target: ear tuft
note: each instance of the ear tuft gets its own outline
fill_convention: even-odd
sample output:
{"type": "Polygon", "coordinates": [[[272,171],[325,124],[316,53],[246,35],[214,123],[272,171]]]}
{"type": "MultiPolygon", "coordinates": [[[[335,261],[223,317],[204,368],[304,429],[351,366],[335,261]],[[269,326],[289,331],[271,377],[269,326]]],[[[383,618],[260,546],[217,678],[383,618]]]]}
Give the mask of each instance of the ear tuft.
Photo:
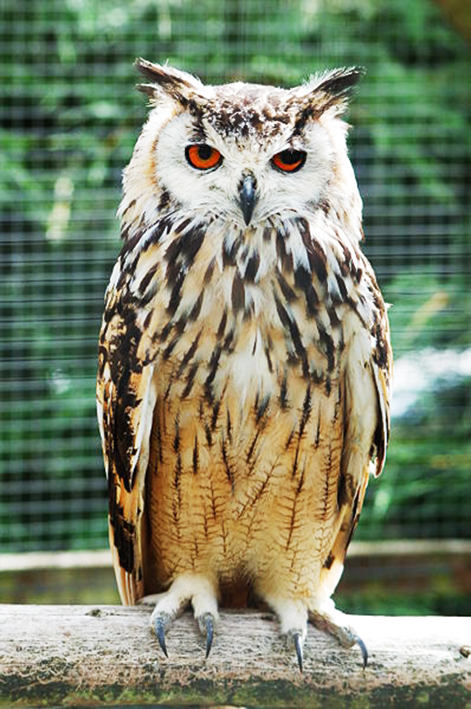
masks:
{"type": "Polygon", "coordinates": [[[352,90],[367,71],[362,67],[351,67],[349,68],[342,68],[331,71],[314,79],[314,82],[310,82],[310,86],[317,92],[325,93],[333,98],[341,99],[348,98],[352,90]]]}
{"type": "Polygon", "coordinates": [[[153,83],[147,84],[140,84],[136,87],[155,101],[161,95],[168,95],[185,105],[195,93],[199,93],[203,88],[203,84],[196,78],[185,72],[169,66],[164,66],[150,62],[142,58],[135,59],[135,65],[142,75],[153,83]]]}
{"type": "Polygon", "coordinates": [[[302,100],[302,109],[295,124],[295,133],[301,131],[309,120],[319,118],[329,110],[333,116],[339,117],[347,110],[349,94],[366,71],[360,67],[337,69],[313,76],[308,83],[294,90],[294,94],[302,100]]]}

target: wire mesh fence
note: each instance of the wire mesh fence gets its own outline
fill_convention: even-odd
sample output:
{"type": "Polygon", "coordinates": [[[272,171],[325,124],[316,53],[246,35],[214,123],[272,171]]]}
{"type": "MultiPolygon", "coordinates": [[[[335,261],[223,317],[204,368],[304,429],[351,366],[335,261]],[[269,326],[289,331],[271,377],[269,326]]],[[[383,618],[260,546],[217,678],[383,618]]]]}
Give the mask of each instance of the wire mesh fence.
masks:
{"type": "Polygon", "coordinates": [[[136,56],[173,64],[216,83],[236,78],[288,86],[298,83],[317,70],[354,64],[364,66],[368,72],[352,105],[350,149],[365,205],[366,249],[390,308],[393,344],[397,362],[393,430],[386,471],[370,488],[357,538],[471,537],[471,517],[467,494],[471,480],[471,216],[468,197],[471,175],[470,98],[471,57],[465,37],[471,25],[458,18],[452,27],[441,3],[430,0],[347,0],[341,2],[322,0],[199,0],[0,0],[0,181],[1,269],[0,416],[0,551],[102,547],[106,542],[106,492],[95,415],[94,392],[98,332],[106,284],[120,246],[115,215],[120,196],[120,177],[147,111],[142,96],[132,89],[137,78],[131,64],[136,56]]]}

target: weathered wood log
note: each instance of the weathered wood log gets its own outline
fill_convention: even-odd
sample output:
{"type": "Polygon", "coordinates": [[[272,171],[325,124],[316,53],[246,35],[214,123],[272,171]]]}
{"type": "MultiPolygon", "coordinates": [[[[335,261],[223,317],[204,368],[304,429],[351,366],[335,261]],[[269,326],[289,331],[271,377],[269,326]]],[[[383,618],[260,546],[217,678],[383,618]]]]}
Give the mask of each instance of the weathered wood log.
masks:
{"type": "Polygon", "coordinates": [[[126,608],[116,606],[37,606],[3,605],[0,609],[0,706],[14,707],[71,705],[76,706],[139,704],[194,705],[206,706],[227,705],[262,707],[380,707],[399,706],[465,707],[471,704],[471,619],[456,617],[390,617],[356,616],[351,619],[369,649],[370,663],[364,671],[359,648],[343,649],[330,637],[310,626],[306,642],[304,674],[298,671],[294,650],[287,649],[279,635],[278,625],[270,613],[223,611],[210,658],[205,662],[203,640],[191,615],[187,613],[176,620],[168,634],[169,660],[164,657],[149,626],[150,609],[142,607],[126,608]]]}

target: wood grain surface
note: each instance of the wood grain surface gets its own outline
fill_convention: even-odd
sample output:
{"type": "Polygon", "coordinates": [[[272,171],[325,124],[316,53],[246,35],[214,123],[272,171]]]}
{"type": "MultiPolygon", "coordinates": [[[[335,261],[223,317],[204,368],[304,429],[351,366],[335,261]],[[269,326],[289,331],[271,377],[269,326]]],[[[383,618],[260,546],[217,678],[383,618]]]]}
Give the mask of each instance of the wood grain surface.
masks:
{"type": "Polygon", "coordinates": [[[279,634],[277,623],[271,614],[251,611],[222,612],[212,652],[208,660],[204,660],[204,642],[191,615],[187,612],[175,622],[168,634],[169,660],[164,657],[149,626],[150,609],[142,607],[98,606],[48,606],[0,605],[0,707],[163,705],[167,706],[340,707],[429,706],[471,707],[471,619],[459,617],[402,617],[356,616],[351,619],[368,648],[370,657],[369,666],[363,670],[359,648],[344,650],[333,639],[310,626],[306,642],[304,673],[298,671],[294,650],[287,648],[279,634]]]}

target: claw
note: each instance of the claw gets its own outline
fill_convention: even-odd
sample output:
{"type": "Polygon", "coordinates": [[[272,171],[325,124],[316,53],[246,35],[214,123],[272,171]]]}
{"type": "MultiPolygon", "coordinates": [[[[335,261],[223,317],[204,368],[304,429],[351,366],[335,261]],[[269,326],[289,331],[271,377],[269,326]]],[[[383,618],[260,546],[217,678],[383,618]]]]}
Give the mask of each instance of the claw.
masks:
{"type": "Polygon", "coordinates": [[[168,654],[166,646],[165,633],[165,622],[163,616],[158,616],[155,621],[155,632],[159,642],[161,648],[165,656],[168,658],[168,654]]]}
{"type": "Polygon", "coordinates": [[[206,634],[206,653],[205,657],[208,658],[211,650],[213,641],[214,633],[214,625],[213,618],[211,614],[207,613],[204,617],[204,621],[206,634]]]}
{"type": "Polygon", "coordinates": [[[195,619],[198,621],[201,632],[206,636],[206,657],[208,657],[213,643],[214,629],[218,617],[217,604],[217,586],[213,581],[197,574],[183,574],[174,579],[168,591],[149,597],[150,602],[155,601],[156,605],[150,617],[150,624],[157,637],[162,652],[168,659],[168,653],[166,643],[166,634],[172,623],[185,609],[191,602],[195,619]]]}
{"type": "Polygon", "coordinates": [[[363,660],[363,669],[365,670],[367,666],[368,662],[368,651],[366,646],[364,642],[359,636],[355,636],[355,640],[359,647],[360,648],[363,660]]]}
{"type": "Polygon", "coordinates": [[[297,659],[299,668],[301,673],[303,672],[303,647],[302,642],[301,633],[297,632],[292,635],[292,636],[296,652],[297,659]]]}

